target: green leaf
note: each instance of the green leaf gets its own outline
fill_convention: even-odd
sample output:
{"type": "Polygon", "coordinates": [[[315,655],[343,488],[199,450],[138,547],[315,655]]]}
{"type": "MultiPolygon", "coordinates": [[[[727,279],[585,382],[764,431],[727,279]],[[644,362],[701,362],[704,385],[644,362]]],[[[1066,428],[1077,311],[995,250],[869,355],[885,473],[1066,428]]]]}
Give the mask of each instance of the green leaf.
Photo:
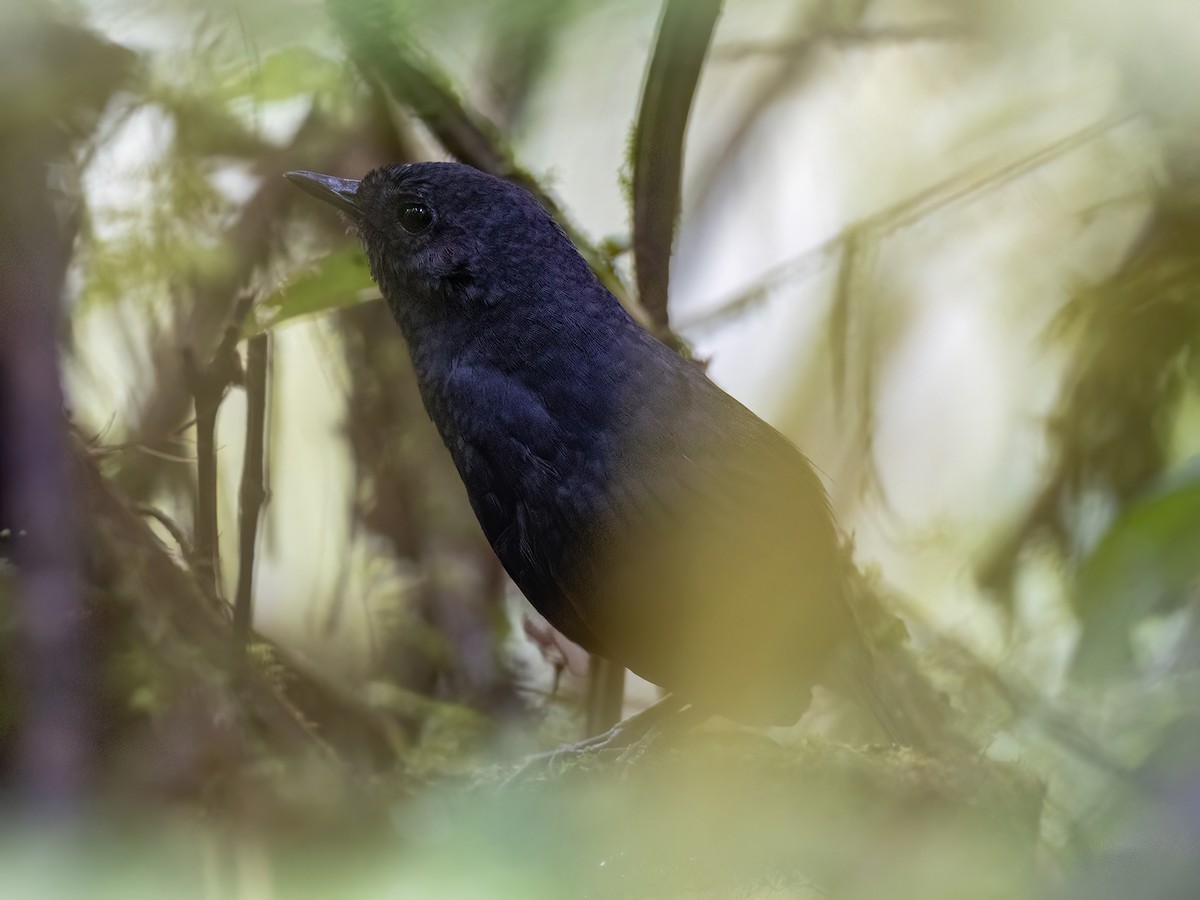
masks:
{"type": "Polygon", "coordinates": [[[243,69],[222,87],[220,94],[225,100],[249,97],[262,103],[286,100],[302,95],[320,92],[336,86],[343,76],[342,66],[336,61],[320,54],[309,47],[296,45],[268,55],[257,67],[243,69]]]}
{"type": "Polygon", "coordinates": [[[247,337],[274,328],[284,322],[302,316],[324,312],[363,302],[380,299],[380,295],[373,283],[365,256],[359,248],[349,248],[330,254],[311,267],[294,274],[256,306],[252,320],[247,322],[244,331],[247,337]]]}
{"type": "Polygon", "coordinates": [[[1073,604],[1084,625],[1071,667],[1074,677],[1093,680],[1114,674],[1132,663],[1131,630],[1149,616],[1177,609],[1187,599],[1200,577],[1200,465],[1195,465],[1162,482],[1159,487],[1129,506],[1109,529],[1080,570],[1073,604]]]}

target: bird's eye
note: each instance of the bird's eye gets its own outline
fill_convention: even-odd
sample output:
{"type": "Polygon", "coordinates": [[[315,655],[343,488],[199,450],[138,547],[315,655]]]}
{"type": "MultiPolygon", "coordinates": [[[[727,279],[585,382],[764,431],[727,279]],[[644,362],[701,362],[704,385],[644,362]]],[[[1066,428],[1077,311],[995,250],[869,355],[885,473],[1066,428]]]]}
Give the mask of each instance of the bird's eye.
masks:
{"type": "Polygon", "coordinates": [[[416,235],[426,231],[432,223],[433,217],[431,210],[423,204],[409,202],[401,206],[399,216],[400,223],[406,232],[416,235]]]}

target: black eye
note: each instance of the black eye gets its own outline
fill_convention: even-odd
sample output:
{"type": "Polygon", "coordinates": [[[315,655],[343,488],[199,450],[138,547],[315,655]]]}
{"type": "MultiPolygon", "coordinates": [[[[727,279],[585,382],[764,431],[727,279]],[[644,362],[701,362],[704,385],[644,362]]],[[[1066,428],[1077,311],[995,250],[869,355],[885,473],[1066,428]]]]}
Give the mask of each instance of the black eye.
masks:
{"type": "Polygon", "coordinates": [[[422,203],[405,203],[400,207],[399,220],[404,230],[411,234],[419,234],[427,230],[432,223],[433,217],[431,210],[422,203]]]}

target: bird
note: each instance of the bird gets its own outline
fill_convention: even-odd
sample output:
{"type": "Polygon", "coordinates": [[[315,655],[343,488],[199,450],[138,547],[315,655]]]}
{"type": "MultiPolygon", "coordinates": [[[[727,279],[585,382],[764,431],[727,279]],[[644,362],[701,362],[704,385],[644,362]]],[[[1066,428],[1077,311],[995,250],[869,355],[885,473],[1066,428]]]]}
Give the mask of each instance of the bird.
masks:
{"type": "Polygon", "coordinates": [[[554,217],[524,188],[459,162],[424,162],[378,167],[357,180],[301,171],[285,173],[296,186],[339,209],[363,245],[374,278],[407,343],[423,403],[454,461],[482,530],[511,579],[537,611],[567,638],[655,683],[687,707],[755,726],[794,724],[810,705],[812,689],[834,670],[848,647],[863,646],[847,598],[847,559],[825,489],[814,466],[793,443],[714,383],[701,368],[649,334],[598,279],[554,217]]]}

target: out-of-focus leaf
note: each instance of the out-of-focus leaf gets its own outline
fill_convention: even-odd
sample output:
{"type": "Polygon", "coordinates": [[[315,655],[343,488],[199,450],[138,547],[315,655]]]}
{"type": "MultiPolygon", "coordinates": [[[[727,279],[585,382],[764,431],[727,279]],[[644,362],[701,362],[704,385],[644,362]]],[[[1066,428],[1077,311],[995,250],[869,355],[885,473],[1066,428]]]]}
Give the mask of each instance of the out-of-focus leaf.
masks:
{"type": "Polygon", "coordinates": [[[112,207],[103,214],[104,231],[87,233],[78,257],[82,275],[79,299],[84,305],[129,302],[152,307],[166,297],[176,296],[182,284],[199,284],[211,278],[221,278],[234,261],[230,248],[210,238],[218,224],[233,214],[234,206],[211,179],[208,166],[185,154],[172,152],[140,174],[141,188],[154,198],[154,203],[112,207]]]}
{"type": "Polygon", "coordinates": [[[1172,478],[1165,479],[1157,489],[1130,505],[1114,523],[1081,568],[1073,604],[1084,625],[1071,669],[1077,678],[1094,679],[1117,673],[1131,662],[1130,630],[1150,614],[1174,610],[1184,601],[1200,576],[1200,460],[1172,478]]]}
{"type": "Polygon", "coordinates": [[[208,95],[170,89],[157,92],[154,97],[160,108],[170,115],[175,124],[175,151],[181,155],[197,158],[211,156],[253,159],[267,151],[269,145],[250,127],[228,108],[208,95]]]}
{"type": "Polygon", "coordinates": [[[241,70],[222,87],[220,94],[225,100],[247,97],[260,102],[272,102],[286,100],[302,95],[320,92],[336,85],[343,74],[342,66],[336,61],[318,53],[310,47],[298,45],[275,52],[262,60],[261,65],[241,70]]]}
{"type": "Polygon", "coordinates": [[[353,304],[379,299],[380,295],[371,278],[366,258],[358,248],[349,248],[328,255],[312,267],[295,274],[278,287],[256,306],[254,318],[246,324],[245,332],[247,337],[265,331],[296,317],[328,311],[353,304]]]}

